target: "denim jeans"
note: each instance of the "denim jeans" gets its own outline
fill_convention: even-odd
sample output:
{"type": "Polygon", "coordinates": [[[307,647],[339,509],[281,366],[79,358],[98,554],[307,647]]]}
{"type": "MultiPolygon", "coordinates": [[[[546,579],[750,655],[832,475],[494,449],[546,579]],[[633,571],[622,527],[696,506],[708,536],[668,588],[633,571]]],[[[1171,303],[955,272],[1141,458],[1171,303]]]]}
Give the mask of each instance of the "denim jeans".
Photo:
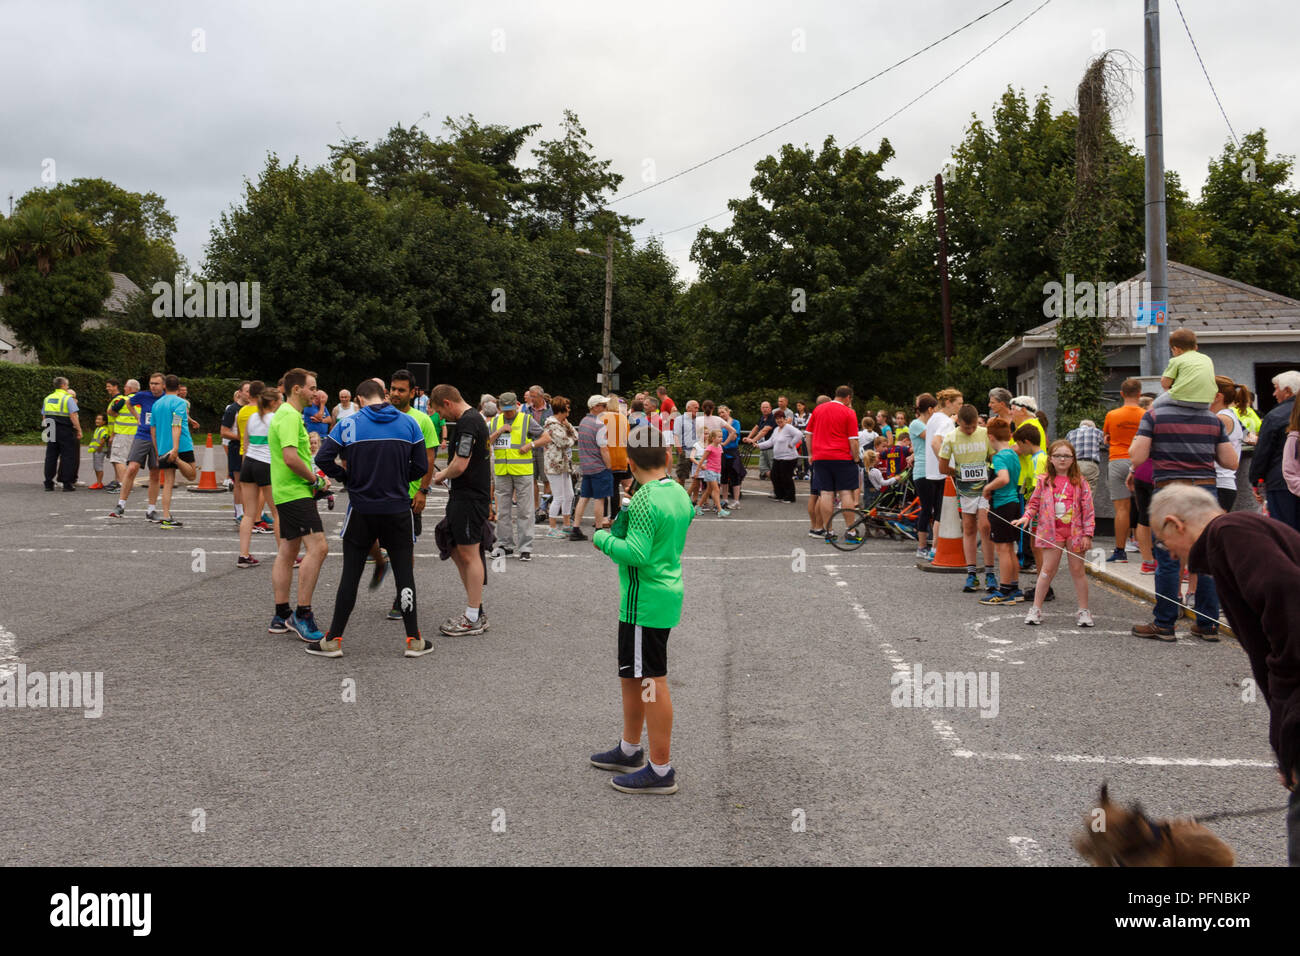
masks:
{"type": "Polygon", "coordinates": [[[1300,500],[1287,489],[1283,488],[1279,490],[1270,490],[1266,492],[1266,499],[1271,517],[1281,521],[1296,530],[1300,530],[1300,500]]]}
{"type": "MultiPolygon", "coordinates": [[[[1156,560],[1155,583],[1157,598],[1154,614],[1154,623],[1161,628],[1172,628],[1176,625],[1181,609],[1175,602],[1180,598],[1180,562],[1157,541],[1152,544],[1156,560]]],[[[1213,580],[1209,575],[1201,574],[1197,578],[1194,606],[1198,616],[1196,622],[1201,628],[1217,631],[1220,611],[1217,593],[1213,580]]]]}

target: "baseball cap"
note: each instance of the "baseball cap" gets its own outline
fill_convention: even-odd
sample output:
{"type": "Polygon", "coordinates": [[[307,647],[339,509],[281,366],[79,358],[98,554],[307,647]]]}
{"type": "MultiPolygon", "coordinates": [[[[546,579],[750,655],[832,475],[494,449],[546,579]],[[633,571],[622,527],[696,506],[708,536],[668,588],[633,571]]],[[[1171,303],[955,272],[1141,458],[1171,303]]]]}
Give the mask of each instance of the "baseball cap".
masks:
{"type": "Polygon", "coordinates": [[[607,405],[609,401],[607,397],[602,395],[597,394],[589,397],[587,404],[589,409],[602,404],[607,405]]]}
{"type": "Polygon", "coordinates": [[[513,409],[518,405],[516,393],[508,391],[503,393],[499,396],[497,404],[501,411],[513,409]]]}

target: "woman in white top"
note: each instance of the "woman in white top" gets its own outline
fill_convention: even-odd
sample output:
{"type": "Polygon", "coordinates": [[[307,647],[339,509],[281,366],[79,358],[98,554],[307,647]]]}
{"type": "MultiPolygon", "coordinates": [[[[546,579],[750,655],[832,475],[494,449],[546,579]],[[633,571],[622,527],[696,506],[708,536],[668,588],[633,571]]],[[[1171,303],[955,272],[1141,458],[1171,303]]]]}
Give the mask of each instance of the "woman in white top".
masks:
{"type": "Polygon", "coordinates": [[[773,452],[773,463],[770,477],[773,485],[773,498],[779,502],[792,503],[796,500],[794,480],[794,469],[799,457],[798,446],[804,434],[787,421],[779,409],[773,412],[776,426],[771,435],[766,439],[756,443],[759,449],[771,448],[773,452]]]}
{"type": "Polygon", "coordinates": [[[551,489],[552,498],[548,514],[549,536],[568,538],[572,532],[571,517],[574,503],[571,464],[573,447],[578,437],[577,431],[568,420],[570,408],[569,400],[561,395],[551,399],[552,416],[544,422],[543,431],[550,436],[550,442],[544,448],[544,470],[551,489]],[[563,531],[557,526],[557,518],[562,519],[563,531]]]}
{"type": "Polygon", "coordinates": [[[251,536],[263,510],[271,515],[273,524],[271,532],[258,528],[259,533],[275,533],[277,549],[279,544],[278,515],[273,501],[270,474],[271,458],[269,444],[269,430],[271,419],[281,403],[281,394],[273,387],[265,387],[257,398],[257,409],[248,418],[246,424],[247,445],[240,473],[240,489],[243,493],[244,513],[240,523],[239,536],[240,544],[236,567],[243,568],[253,567],[261,563],[250,555],[251,536]]]}
{"type": "MultiPolygon", "coordinates": [[[[1217,415],[1234,450],[1239,457],[1244,435],[1244,428],[1233,406],[1244,389],[1228,377],[1220,375],[1215,378],[1218,389],[1210,405],[1210,410],[1217,415]]],[[[1225,468],[1215,462],[1216,493],[1220,507],[1227,511],[1232,511],[1236,500],[1238,491],[1236,470],[1225,468]]]]}

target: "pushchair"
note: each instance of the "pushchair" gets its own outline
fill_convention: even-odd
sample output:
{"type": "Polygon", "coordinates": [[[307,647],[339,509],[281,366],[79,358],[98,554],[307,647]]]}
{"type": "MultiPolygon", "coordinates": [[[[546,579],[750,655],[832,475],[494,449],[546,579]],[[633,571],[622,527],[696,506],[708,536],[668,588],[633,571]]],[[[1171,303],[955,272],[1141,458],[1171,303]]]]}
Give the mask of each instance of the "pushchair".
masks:
{"type": "Polygon", "coordinates": [[[875,537],[892,537],[898,540],[913,540],[917,539],[916,522],[921,510],[920,500],[909,468],[901,473],[898,481],[888,488],[882,490],[871,504],[866,507],[868,518],[868,528],[875,537]]]}

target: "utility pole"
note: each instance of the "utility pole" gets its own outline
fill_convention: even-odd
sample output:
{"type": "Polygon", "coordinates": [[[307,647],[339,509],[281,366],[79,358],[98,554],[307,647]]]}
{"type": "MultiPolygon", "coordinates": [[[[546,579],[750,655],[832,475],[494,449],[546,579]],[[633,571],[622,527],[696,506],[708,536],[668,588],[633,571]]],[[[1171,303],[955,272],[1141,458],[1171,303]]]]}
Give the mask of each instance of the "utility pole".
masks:
{"type": "Polygon", "coordinates": [[[945,361],[951,360],[954,355],[954,348],[949,285],[945,208],[942,173],[935,176],[935,186],[937,213],[937,223],[939,243],[939,261],[941,280],[941,296],[944,337],[945,361]]]}
{"type": "Polygon", "coordinates": [[[603,340],[602,368],[603,382],[602,391],[607,394],[612,388],[611,329],[613,274],[613,249],[614,237],[612,232],[607,234],[605,257],[606,272],[605,285],[603,340]]]}
{"type": "MultiPolygon", "coordinates": [[[[1159,0],[1145,0],[1144,30],[1145,50],[1145,245],[1146,278],[1149,285],[1151,302],[1164,303],[1167,315],[1168,281],[1166,231],[1166,206],[1163,153],[1163,127],[1159,27],[1159,0]]],[[[1142,373],[1145,378],[1160,374],[1162,360],[1168,355],[1169,327],[1167,323],[1148,330],[1146,344],[1142,351],[1142,373]]]]}

